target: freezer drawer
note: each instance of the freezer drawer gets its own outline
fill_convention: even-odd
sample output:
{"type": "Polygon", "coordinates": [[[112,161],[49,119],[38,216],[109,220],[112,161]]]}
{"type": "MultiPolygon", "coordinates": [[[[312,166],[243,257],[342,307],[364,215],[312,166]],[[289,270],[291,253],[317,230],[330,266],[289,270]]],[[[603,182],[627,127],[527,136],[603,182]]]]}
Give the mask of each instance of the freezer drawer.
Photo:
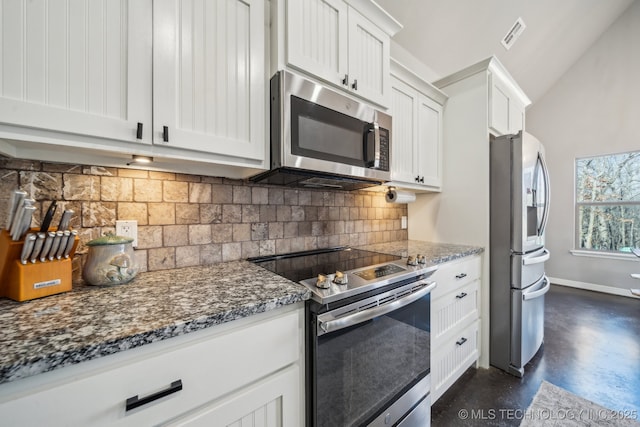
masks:
{"type": "Polygon", "coordinates": [[[523,289],[540,281],[545,272],[545,263],[550,257],[550,252],[545,248],[540,248],[539,250],[526,254],[517,254],[515,253],[511,255],[512,268],[511,269],[511,287],[514,288],[523,289]]]}
{"type": "Polygon", "coordinates": [[[524,365],[530,361],[539,349],[543,341],[544,335],[544,296],[550,288],[550,283],[545,275],[539,281],[525,289],[512,289],[512,310],[511,365],[516,370],[523,372],[524,365]]]}

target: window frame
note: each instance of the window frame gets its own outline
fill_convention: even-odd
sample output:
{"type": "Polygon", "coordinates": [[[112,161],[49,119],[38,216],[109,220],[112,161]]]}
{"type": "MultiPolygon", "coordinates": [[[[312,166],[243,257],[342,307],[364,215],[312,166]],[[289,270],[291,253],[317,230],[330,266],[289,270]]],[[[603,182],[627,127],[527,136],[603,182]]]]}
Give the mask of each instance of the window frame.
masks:
{"type": "Polygon", "coordinates": [[[578,162],[582,160],[626,155],[637,152],[640,156],[640,150],[630,150],[628,151],[580,157],[576,157],[574,161],[574,249],[569,251],[574,255],[579,256],[591,256],[604,258],[627,259],[637,260],[637,257],[630,252],[616,250],[596,249],[584,248],[580,246],[581,236],[581,224],[579,220],[580,208],[586,206],[595,206],[599,207],[614,206],[636,206],[640,209],[640,200],[636,201],[617,200],[613,201],[578,201],[578,162]]]}

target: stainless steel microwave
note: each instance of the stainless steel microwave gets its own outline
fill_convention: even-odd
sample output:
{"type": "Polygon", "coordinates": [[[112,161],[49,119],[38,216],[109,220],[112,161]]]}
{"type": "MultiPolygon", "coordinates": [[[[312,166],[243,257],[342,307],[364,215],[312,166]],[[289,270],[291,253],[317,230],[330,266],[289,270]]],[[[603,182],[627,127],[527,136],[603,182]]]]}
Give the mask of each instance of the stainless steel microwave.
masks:
{"type": "Polygon", "coordinates": [[[273,76],[270,83],[271,113],[270,170],[253,177],[252,181],[283,185],[318,188],[332,188],[350,190],[381,184],[390,180],[390,158],[392,138],[392,117],[372,107],[324,86],[288,71],[280,71],[273,76]]]}

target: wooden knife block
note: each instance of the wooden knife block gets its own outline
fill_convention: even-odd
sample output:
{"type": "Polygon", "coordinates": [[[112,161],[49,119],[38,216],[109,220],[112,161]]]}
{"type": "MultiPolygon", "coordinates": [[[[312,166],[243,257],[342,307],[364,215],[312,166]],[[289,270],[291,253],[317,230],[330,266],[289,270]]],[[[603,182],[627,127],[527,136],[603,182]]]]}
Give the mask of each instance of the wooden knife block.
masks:
{"type": "MultiPolygon", "coordinates": [[[[8,231],[3,229],[0,234],[0,296],[5,296],[17,301],[24,301],[64,292],[71,290],[72,286],[72,259],[80,239],[76,235],[74,244],[68,258],[56,259],[33,263],[22,264],[19,257],[25,240],[12,241],[8,231]]],[[[38,232],[38,229],[31,229],[30,232],[38,232]]]]}

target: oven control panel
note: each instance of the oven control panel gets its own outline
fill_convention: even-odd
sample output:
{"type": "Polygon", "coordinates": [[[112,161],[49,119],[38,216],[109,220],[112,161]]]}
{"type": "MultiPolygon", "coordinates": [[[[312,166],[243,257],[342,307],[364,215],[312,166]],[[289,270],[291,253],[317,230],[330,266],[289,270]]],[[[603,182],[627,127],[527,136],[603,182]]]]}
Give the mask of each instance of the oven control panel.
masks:
{"type": "Polygon", "coordinates": [[[407,270],[395,264],[388,264],[352,273],[358,276],[367,281],[406,271],[407,270]]]}

